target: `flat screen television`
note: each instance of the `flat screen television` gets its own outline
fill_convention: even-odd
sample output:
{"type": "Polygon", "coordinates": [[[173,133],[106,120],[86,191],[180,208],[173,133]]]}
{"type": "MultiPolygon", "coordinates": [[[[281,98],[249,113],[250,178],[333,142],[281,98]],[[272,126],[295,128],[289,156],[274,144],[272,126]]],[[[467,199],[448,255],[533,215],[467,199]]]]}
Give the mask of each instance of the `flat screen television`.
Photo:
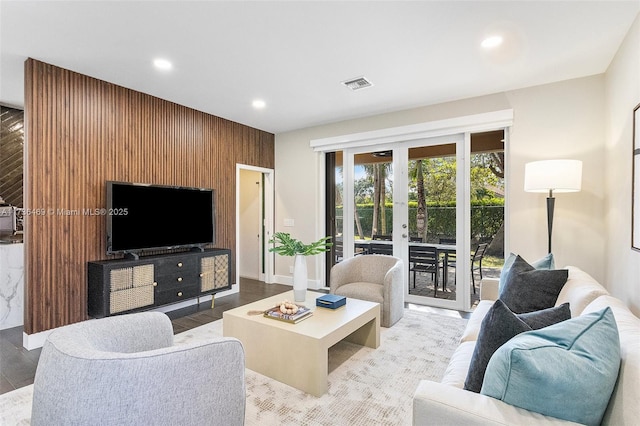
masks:
{"type": "Polygon", "coordinates": [[[136,255],[145,250],[154,250],[199,247],[215,243],[215,191],[211,189],[107,181],[106,227],[107,231],[107,254],[126,253],[136,255]]]}

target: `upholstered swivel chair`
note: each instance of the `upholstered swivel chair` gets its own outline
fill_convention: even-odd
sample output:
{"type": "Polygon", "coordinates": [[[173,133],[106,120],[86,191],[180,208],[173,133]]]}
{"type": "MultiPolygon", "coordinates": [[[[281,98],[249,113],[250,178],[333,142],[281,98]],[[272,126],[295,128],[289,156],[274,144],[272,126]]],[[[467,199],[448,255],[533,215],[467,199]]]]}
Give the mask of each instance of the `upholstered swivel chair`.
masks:
{"type": "Polygon", "coordinates": [[[230,338],[222,338],[173,346],[173,331],[171,322],[165,314],[157,312],[147,312],[87,321],[60,328],[50,334],[41,352],[35,377],[31,424],[40,425],[243,425],[245,412],[244,351],[240,341],[230,338]]]}
{"type": "Polygon", "coordinates": [[[332,267],[330,277],[330,292],[337,295],[380,303],[381,307],[381,326],[390,327],[403,317],[404,309],[404,289],[403,285],[404,269],[402,260],[393,256],[381,255],[364,255],[346,259],[332,267]]]}

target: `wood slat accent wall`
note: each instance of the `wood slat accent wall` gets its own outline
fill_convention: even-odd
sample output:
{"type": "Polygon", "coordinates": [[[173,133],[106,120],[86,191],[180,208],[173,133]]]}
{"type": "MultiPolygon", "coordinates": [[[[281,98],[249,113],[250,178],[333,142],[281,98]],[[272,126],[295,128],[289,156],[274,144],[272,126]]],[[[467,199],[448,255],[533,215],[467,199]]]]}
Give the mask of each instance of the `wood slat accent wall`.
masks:
{"type": "MultiPolygon", "coordinates": [[[[29,210],[25,216],[25,333],[31,334],[87,319],[87,261],[107,259],[105,236],[106,222],[104,216],[63,215],[63,211],[106,207],[106,180],[214,188],[216,192],[216,246],[231,248],[235,258],[235,164],[239,163],[268,168],[274,168],[274,135],[160,99],[35,60],[29,58],[25,64],[25,127],[26,131],[25,206],[29,210]]],[[[179,209],[168,201],[166,215],[180,214],[179,209]]],[[[158,213],[158,228],[162,229],[163,212],[158,213]]]]}

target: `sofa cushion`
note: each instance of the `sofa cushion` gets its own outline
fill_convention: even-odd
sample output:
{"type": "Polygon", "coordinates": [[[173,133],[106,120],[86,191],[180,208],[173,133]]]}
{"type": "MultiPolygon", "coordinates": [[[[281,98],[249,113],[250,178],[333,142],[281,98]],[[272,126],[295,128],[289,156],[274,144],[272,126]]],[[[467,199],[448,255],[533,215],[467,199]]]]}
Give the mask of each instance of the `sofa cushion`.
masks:
{"type": "Polygon", "coordinates": [[[559,294],[555,306],[569,302],[573,318],[581,314],[587,305],[600,296],[609,294],[606,289],[587,273],[576,267],[571,266],[567,266],[568,274],[568,278],[566,283],[563,287],[559,294]]]}
{"type": "MultiPolygon", "coordinates": [[[[554,254],[550,253],[537,261],[530,263],[535,269],[544,270],[551,270],[555,269],[555,264],[553,255],[554,254]]],[[[517,255],[511,252],[505,261],[500,275],[499,282],[499,293],[505,285],[506,277],[517,256],[517,255]]]]}
{"type": "Polygon", "coordinates": [[[615,318],[620,340],[621,362],[619,376],[603,420],[603,424],[614,425],[626,425],[636,424],[640,418],[640,384],[638,380],[640,376],[640,319],[634,315],[622,301],[609,295],[605,295],[597,298],[585,308],[583,314],[595,312],[610,306],[615,318]]]}
{"type": "Polygon", "coordinates": [[[443,377],[441,383],[458,388],[463,389],[466,377],[469,370],[470,364],[476,343],[475,341],[468,341],[460,344],[453,353],[443,377]]]}
{"type": "Polygon", "coordinates": [[[517,314],[518,318],[526,323],[533,330],[540,329],[567,320],[571,318],[571,312],[569,303],[564,303],[564,304],[554,307],[528,313],[517,314]]]}
{"type": "Polygon", "coordinates": [[[468,320],[467,324],[463,333],[460,340],[461,342],[472,341],[476,341],[481,327],[482,322],[485,317],[487,313],[491,308],[495,302],[495,300],[481,300],[475,308],[471,314],[468,320]]]}
{"type": "Polygon", "coordinates": [[[514,313],[522,313],[531,312],[555,306],[559,294],[563,286],[567,282],[568,270],[538,270],[528,264],[521,256],[517,256],[507,275],[504,287],[500,293],[500,298],[514,313]]]}
{"type": "Polygon", "coordinates": [[[483,319],[464,385],[464,389],[478,393],[481,389],[487,365],[494,352],[501,346],[513,337],[525,331],[529,331],[532,329],[508,309],[501,300],[497,300],[492,306],[483,319]]]}
{"type": "Polygon", "coordinates": [[[498,349],[488,364],[481,393],[501,400],[509,404],[550,416],[589,425],[600,425],[616,382],[620,365],[620,344],[617,326],[610,307],[602,310],[583,315],[542,329],[523,333],[515,337],[498,349]]]}
{"type": "Polygon", "coordinates": [[[548,326],[570,318],[570,311],[567,304],[556,307],[530,313],[518,315],[514,314],[501,300],[497,300],[486,314],[481,327],[464,385],[464,389],[479,393],[481,389],[487,365],[494,352],[501,346],[515,336],[523,332],[548,326]]]}

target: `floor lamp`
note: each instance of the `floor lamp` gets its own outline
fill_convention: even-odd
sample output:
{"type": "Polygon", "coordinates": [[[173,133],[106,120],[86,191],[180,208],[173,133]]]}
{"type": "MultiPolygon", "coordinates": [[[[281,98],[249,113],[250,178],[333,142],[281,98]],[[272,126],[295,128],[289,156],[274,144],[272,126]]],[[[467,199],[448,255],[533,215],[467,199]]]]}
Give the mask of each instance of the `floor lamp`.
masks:
{"type": "Polygon", "coordinates": [[[553,196],[554,192],[558,193],[563,192],[577,192],[581,190],[582,162],[578,160],[546,160],[542,161],[530,162],[525,165],[525,176],[524,191],[529,192],[548,193],[547,202],[548,244],[548,252],[551,253],[552,247],[552,230],[555,198],[553,196]]]}

